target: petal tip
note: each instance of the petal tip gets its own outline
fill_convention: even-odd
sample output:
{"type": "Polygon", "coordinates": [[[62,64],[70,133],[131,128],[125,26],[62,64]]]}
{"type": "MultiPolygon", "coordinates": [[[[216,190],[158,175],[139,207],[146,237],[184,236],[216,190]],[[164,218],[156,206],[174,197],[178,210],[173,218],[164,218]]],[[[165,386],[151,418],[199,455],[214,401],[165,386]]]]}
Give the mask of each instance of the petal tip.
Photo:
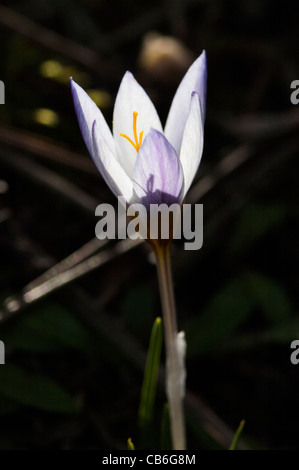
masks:
{"type": "Polygon", "coordinates": [[[206,64],[207,56],[205,48],[204,50],[203,48],[202,52],[198,58],[199,61],[199,59],[205,62],[206,64]]]}
{"type": "Polygon", "coordinates": [[[70,85],[73,89],[77,84],[73,79],[71,76],[69,79],[70,85]]]}
{"type": "Polygon", "coordinates": [[[69,80],[70,82],[70,86],[73,99],[78,95],[78,92],[81,87],[74,81],[72,77],[71,76],[69,80]]]}
{"type": "Polygon", "coordinates": [[[124,75],[123,78],[123,80],[135,80],[135,78],[132,72],[131,72],[127,70],[124,75]]]}
{"type": "Polygon", "coordinates": [[[70,85],[72,93],[73,93],[74,87],[74,83],[75,83],[72,77],[70,77],[69,80],[70,85]]]}

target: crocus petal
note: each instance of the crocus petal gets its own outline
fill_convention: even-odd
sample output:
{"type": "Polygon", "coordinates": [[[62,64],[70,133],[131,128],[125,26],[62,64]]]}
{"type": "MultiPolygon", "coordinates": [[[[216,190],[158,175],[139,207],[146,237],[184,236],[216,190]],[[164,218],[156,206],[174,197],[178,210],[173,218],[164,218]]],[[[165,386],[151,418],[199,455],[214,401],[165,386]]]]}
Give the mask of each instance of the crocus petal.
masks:
{"type": "Polygon", "coordinates": [[[95,120],[97,121],[97,125],[102,136],[105,140],[111,151],[114,152],[115,145],[112,134],[101,112],[94,102],[80,86],[70,78],[70,82],[74,105],[75,109],[81,132],[90,155],[93,156],[92,127],[95,120]]]}
{"type": "Polygon", "coordinates": [[[203,149],[203,127],[201,107],[198,94],[194,91],[192,94],[190,108],[183,136],[180,155],[180,160],[183,168],[184,176],[184,195],[187,193],[199,166],[201,160],[203,149]]]}
{"type": "Polygon", "coordinates": [[[92,128],[93,149],[92,156],[95,163],[100,173],[113,193],[117,196],[124,196],[127,202],[130,202],[132,195],[132,182],[115,157],[106,141],[103,137],[100,129],[96,121],[94,121],[92,128]]]}
{"type": "Polygon", "coordinates": [[[143,143],[139,151],[133,174],[133,185],[134,199],[138,202],[142,202],[148,209],[150,204],[160,204],[165,203],[169,205],[173,203],[181,203],[184,186],[184,181],[183,170],[178,155],[173,147],[161,133],[153,129],[149,133],[145,138],[143,143]]]}
{"type": "Polygon", "coordinates": [[[125,134],[135,143],[133,128],[133,112],[137,112],[137,137],[140,138],[140,134],[143,130],[143,140],[151,128],[162,131],[161,123],[155,108],[149,97],[141,86],[137,82],[131,73],[127,72],[124,76],[121,83],[116,99],[113,116],[113,132],[115,141],[117,157],[129,176],[132,177],[135,162],[137,155],[137,151],[129,141],[119,134],[125,134]]]}
{"type": "Polygon", "coordinates": [[[207,72],[206,55],[205,51],[203,51],[199,58],[192,64],[181,82],[173,99],[165,127],[165,135],[179,154],[185,125],[189,111],[191,93],[195,90],[198,94],[200,99],[203,117],[203,121],[205,114],[206,90],[207,72]]]}

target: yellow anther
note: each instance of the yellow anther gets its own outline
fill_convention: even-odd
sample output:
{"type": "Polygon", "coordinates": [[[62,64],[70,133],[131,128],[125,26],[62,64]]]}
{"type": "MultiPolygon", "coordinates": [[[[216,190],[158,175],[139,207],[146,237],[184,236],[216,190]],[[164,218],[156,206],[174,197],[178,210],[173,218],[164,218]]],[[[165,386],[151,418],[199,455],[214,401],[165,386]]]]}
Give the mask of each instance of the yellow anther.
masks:
{"type": "Polygon", "coordinates": [[[138,152],[141,146],[143,137],[143,131],[139,133],[139,139],[138,141],[137,130],[137,119],[138,113],[134,111],[133,114],[133,130],[135,142],[133,142],[131,138],[124,134],[120,133],[120,137],[121,136],[127,139],[135,149],[138,152]]]}

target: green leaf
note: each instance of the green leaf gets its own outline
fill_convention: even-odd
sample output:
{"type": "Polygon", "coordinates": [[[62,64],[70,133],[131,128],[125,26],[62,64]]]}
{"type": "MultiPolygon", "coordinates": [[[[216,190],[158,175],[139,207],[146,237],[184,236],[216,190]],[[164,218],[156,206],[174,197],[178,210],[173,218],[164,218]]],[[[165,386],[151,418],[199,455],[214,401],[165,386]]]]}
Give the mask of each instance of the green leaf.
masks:
{"type": "Polygon", "coordinates": [[[159,316],[155,321],[152,330],[148,352],[141,394],[139,410],[139,422],[141,426],[147,425],[152,419],[156,390],[158,373],[160,361],[162,342],[162,322],[159,316]]]}
{"type": "Polygon", "coordinates": [[[224,353],[236,351],[246,351],[260,346],[266,344],[286,344],[291,342],[294,338],[299,336],[299,323],[298,318],[287,323],[280,324],[273,327],[257,333],[251,334],[241,334],[219,347],[219,352],[224,352],[224,353]]]}
{"type": "Polygon", "coordinates": [[[233,280],[229,283],[217,293],[206,307],[203,312],[189,322],[186,327],[186,336],[188,347],[188,357],[216,350],[248,317],[253,307],[254,303],[247,286],[247,277],[243,275],[233,280]]]}
{"type": "Polygon", "coordinates": [[[128,438],[127,443],[128,450],[135,450],[135,447],[131,439],[132,438],[128,438]]]}
{"type": "Polygon", "coordinates": [[[4,327],[1,333],[1,337],[7,346],[30,351],[47,352],[55,350],[63,347],[67,347],[87,352],[93,344],[93,336],[73,315],[64,308],[59,305],[52,302],[48,302],[43,305],[33,309],[22,317],[16,318],[14,322],[4,327]]]}
{"type": "Polygon", "coordinates": [[[146,344],[148,338],[147,333],[152,326],[152,321],[154,313],[154,305],[152,293],[148,286],[142,284],[138,284],[129,289],[126,294],[122,305],[122,309],[124,316],[124,321],[127,329],[133,334],[146,344]],[[142,315],[139,314],[142,310],[142,315]]]}
{"type": "Polygon", "coordinates": [[[245,424],[245,420],[242,420],[234,436],[231,444],[229,448],[229,450],[236,450],[237,445],[241,434],[243,430],[245,424]]]}
{"type": "Polygon", "coordinates": [[[168,403],[165,403],[163,410],[162,416],[161,427],[161,450],[168,450],[172,449],[171,431],[170,426],[170,422],[169,407],[168,403]]]}
{"type": "Polygon", "coordinates": [[[229,253],[234,255],[246,252],[265,235],[267,232],[283,223],[284,222],[287,211],[285,206],[278,204],[265,205],[259,204],[250,204],[243,210],[241,214],[233,235],[231,238],[229,248],[229,253]]]}
{"type": "Polygon", "coordinates": [[[18,450],[18,448],[17,444],[13,441],[5,437],[0,436],[0,450],[18,450]]]}
{"type": "Polygon", "coordinates": [[[78,412],[78,408],[68,393],[52,380],[44,376],[30,373],[10,364],[0,367],[0,394],[9,399],[19,404],[51,412],[72,413],[78,412]]]}
{"type": "Polygon", "coordinates": [[[250,271],[241,273],[237,278],[232,280],[217,293],[198,317],[190,320],[186,327],[186,335],[188,347],[188,353],[189,357],[206,353],[225,349],[226,342],[231,341],[232,336],[249,317],[252,312],[258,308],[268,321],[274,325],[280,325],[290,319],[292,308],[288,298],[283,288],[275,281],[264,275],[250,271]]]}
{"type": "Polygon", "coordinates": [[[292,311],[292,307],[288,297],[282,286],[274,280],[267,277],[267,276],[259,274],[255,272],[250,272],[247,276],[248,288],[250,291],[252,296],[270,322],[274,324],[278,324],[287,319],[290,318],[292,311]]]}
{"type": "Polygon", "coordinates": [[[6,397],[2,396],[0,400],[0,415],[4,415],[9,414],[17,410],[18,408],[18,404],[6,397]]]}

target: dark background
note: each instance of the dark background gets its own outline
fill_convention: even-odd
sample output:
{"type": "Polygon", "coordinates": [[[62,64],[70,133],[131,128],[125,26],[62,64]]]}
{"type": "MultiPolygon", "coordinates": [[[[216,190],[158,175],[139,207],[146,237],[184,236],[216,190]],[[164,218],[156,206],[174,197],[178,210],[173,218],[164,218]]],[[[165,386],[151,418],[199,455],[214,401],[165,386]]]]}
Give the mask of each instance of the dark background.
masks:
{"type": "MultiPolygon", "coordinates": [[[[161,314],[156,274],[149,250],[144,244],[120,254],[116,241],[103,245],[92,241],[96,220],[94,213],[97,203],[117,202],[93,166],[78,128],[68,82],[70,75],[96,99],[109,123],[112,118],[113,104],[123,73],[130,69],[153,100],[164,123],[176,88],[191,62],[206,48],[208,61],[208,88],[205,148],[200,169],[186,202],[204,203],[204,246],[197,252],[184,251],[181,242],[172,248],[179,328],[185,330],[188,344],[187,365],[187,425],[189,449],[227,449],[240,420],[246,419],[242,446],[254,449],[298,449],[299,387],[299,367],[290,363],[290,342],[298,337],[298,178],[297,171],[299,108],[290,103],[290,83],[298,78],[298,17],[284,1],[153,0],[149,1],[64,0],[1,1],[0,12],[0,35],[1,47],[0,78],[5,84],[5,105],[0,105],[0,189],[1,295],[3,308],[0,338],[6,344],[6,365],[0,366],[0,449],[125,449],[130,436],[137,448],[160,449],[160,430],[165,397],[162,378],[157,395],[154,420],[145,430],[139,427],[137,418],[145,355],[154,318],[161,314]],[[83,262],[62,276],[55,267],[50,280],[37,277],[81,248],[76,260],[83,262]],[[154,34],[177,39],[170,47],[162,41],[153,53],[154,34]]],[[[64,273],[75,261],[73,256],[69,264],[65,260],[60,268],[64,273]]]]}

